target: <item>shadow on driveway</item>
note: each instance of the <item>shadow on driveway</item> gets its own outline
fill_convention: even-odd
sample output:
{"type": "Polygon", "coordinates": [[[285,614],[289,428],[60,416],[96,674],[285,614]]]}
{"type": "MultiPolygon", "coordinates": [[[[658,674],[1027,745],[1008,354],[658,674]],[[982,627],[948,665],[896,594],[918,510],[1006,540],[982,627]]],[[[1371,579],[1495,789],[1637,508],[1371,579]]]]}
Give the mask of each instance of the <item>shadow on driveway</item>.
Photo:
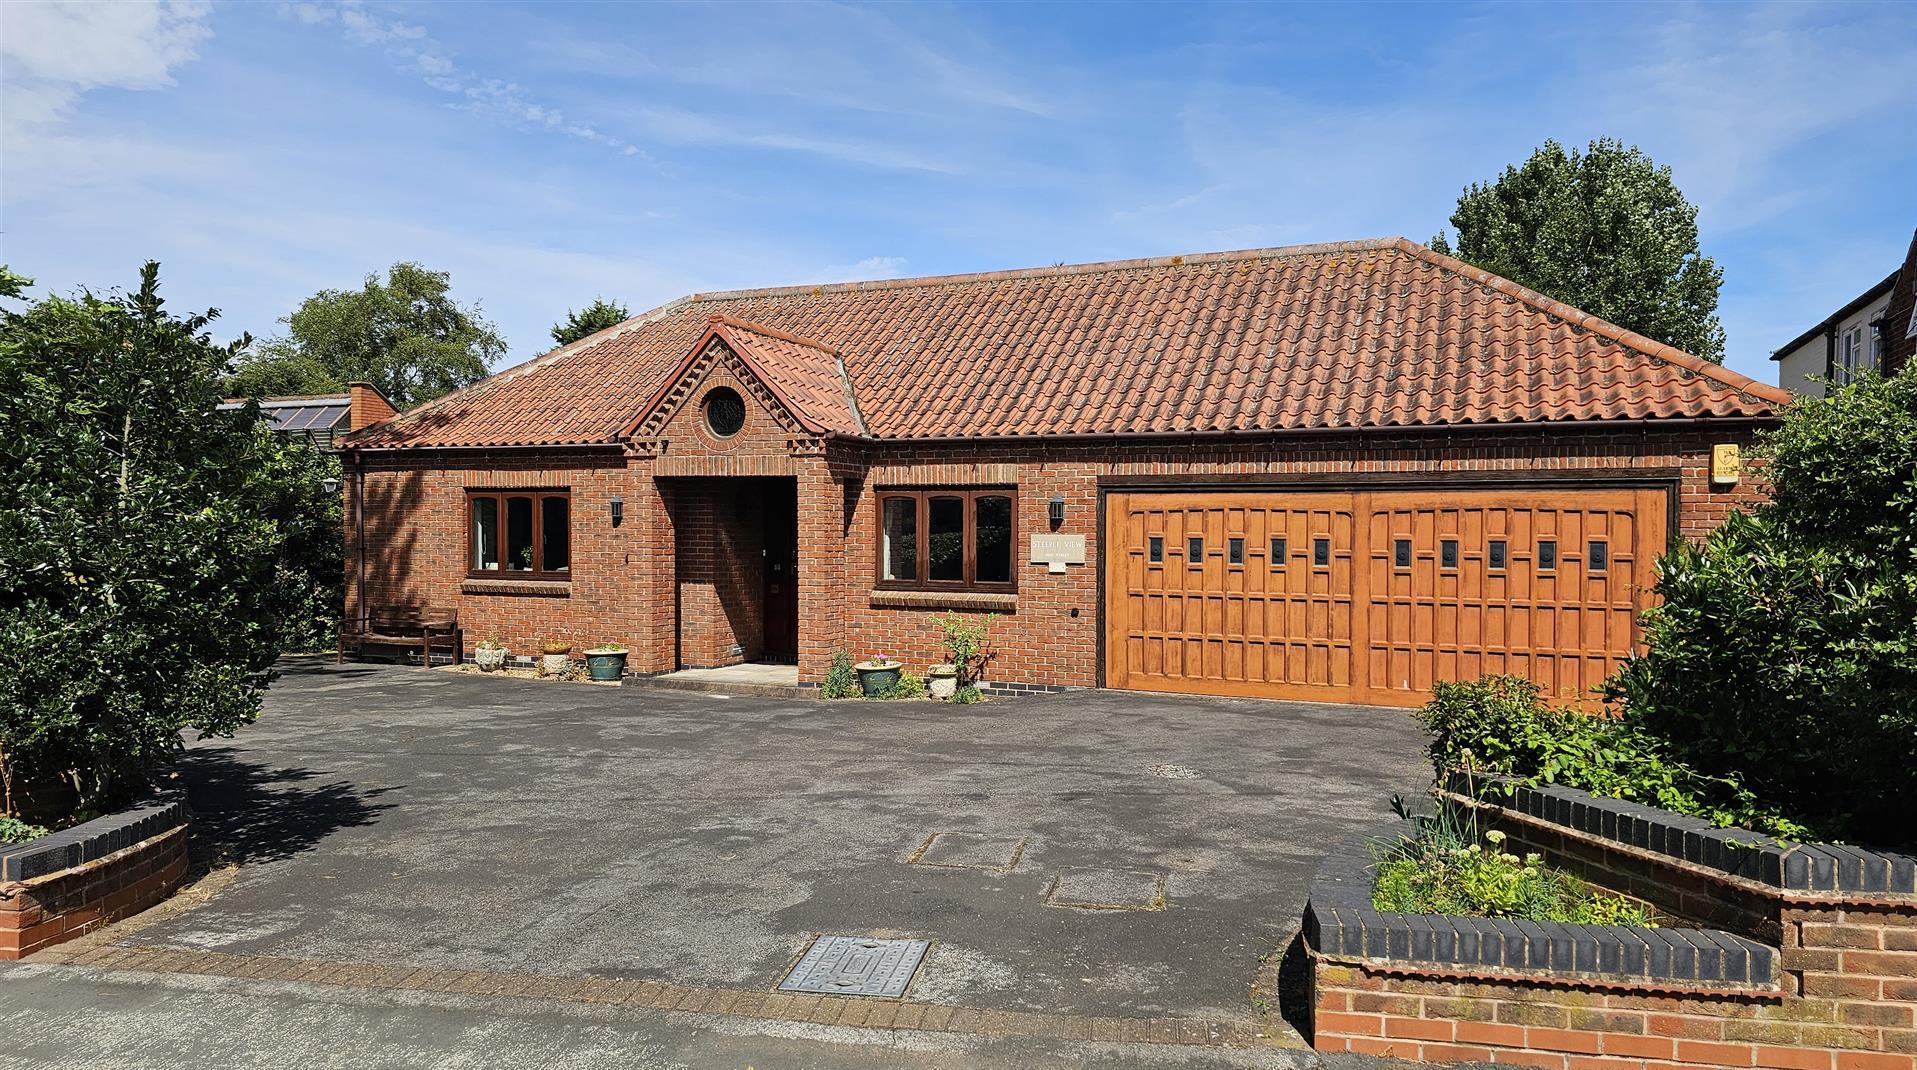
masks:
{"type": "Polygon", "coordinates": [[[236,747],[199,747],[183,754],[179,769],[188,786],[197,831],[211,848],[233,863],[246,864],[285,859],[311,850],[334,831],[371,824],[393,804],[373,801],[393,788],[362,789],[343,779],[311,784],[321,775],[309,769],[270,766],[247,760],[236,747]]]}

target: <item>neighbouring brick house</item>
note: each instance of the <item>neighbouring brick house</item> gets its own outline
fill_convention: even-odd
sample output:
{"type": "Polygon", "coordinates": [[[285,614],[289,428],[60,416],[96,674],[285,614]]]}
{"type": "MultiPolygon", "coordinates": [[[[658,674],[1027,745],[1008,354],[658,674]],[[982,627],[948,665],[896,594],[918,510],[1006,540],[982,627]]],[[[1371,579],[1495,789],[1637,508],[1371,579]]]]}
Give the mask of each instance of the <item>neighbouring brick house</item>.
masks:
{"type": "Polygon", "coordinates": [[[935,278],[698,294],[668,304],[346,439],[350,615],[395,601],[458,606],[468,644],[494,634],[523,653],[542,637],[626,643],[633,672],[796,658],[803,681],[818,682],[836,651],[895,654],[918,666],[940,660],[935,614],[994,612],[988,680],[1005,688],[1103,686],[1410,704],[1437,678],[1521,671],[1566,696],[1591,686],[1632,646],[1653,558],[1672,538],[1701,535],[1759,492],[1712,448],[1746,445],[1789,396],[1400,238],[935,278]]]}

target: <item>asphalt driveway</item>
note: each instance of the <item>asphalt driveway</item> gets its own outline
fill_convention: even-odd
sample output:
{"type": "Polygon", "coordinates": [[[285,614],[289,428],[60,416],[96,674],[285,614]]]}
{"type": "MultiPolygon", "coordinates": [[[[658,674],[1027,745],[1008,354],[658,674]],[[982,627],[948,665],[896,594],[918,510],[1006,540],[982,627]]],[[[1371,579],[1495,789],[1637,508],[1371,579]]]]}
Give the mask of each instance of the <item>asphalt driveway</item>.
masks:
{"type": "Polygon", "coordinates": [[[933,943],[908,997],[929,1004],[1052,1015],[1250,1019],[1261,959],[1289,945],[1319,855],[1351,832],[1390,821],[1389,796],[1423,787],[1422,734],[1403,710],[1093,692],[955,706],[766,699],[538,683],[407,669],[306,663],[293,666],[271,692],[264,717],[235,740],[194,743],[185,762],[201,837],[239,865],[235,876],[205,903],[172,912],[121,939],[148,948],[561,977],[602,977],[724,989],[771,990],[818,933],[922,938],[933,943]]]}

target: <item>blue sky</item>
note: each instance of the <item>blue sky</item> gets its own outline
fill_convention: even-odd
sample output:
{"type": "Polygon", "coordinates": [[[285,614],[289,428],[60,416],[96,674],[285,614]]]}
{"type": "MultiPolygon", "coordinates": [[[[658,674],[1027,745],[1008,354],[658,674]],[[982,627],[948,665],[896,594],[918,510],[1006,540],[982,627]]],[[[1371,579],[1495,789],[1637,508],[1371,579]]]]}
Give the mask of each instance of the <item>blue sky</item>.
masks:
{"type": "Polygon", "coordinates": [[[1549,137],[1574,145],[1605,134],[1642,145],[1699,206],[1704,247],[1726,270],[1722,307],[1732,367],[1775,381],[1769,352],[1896,267],[1917,217],[1917,5],[1010,5],[194,4],[0,7],[0,257],[50,288],[128,284],[142,260],[157,258],[174,308],[222,307],[224,329],[264,335],[303,297],[408,258],[451,273],[459,299],[479,302],[508,339],[512,364],[545,350],[551,322],[601,294],[640,310],[694,290],[980,270],[1402,234],[1423,241],[1443,226],[1462,186],[1492,176],[1549,137]]]}

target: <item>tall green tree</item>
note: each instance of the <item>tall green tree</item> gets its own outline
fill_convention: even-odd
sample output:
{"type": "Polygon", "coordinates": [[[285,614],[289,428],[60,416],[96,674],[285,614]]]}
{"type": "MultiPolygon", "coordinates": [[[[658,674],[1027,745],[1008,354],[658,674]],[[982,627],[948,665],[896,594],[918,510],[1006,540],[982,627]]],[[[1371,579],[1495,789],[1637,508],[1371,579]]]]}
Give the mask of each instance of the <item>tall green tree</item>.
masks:
{"type": "Polygon", "coordinates": [[[486,377],[489,365],[504,357],[506,345],[476,305],[462,307],[450,296],[450,276],[408,261],[392,265],[384,279],[369,274],[360,290],[324,290],[305,301],[283,321],[288,332],[241,356],[227,387],[234,395],[251,397],[342,391],[348,382],[367,381],[379,387],[402,411],[486,377]]]}
{"type": "MultiPolygon", "coordinates": [[[[182,730],[224,736],[255,719],[280,641],[277,608],[286,597],[277,572],[286,534],[279,512],[291,501],[286,444],[264,427],[255,408],[218,411],[223,375],[241,344],[216,346],[205,331],[216,312],[177,318],[163,309],[156,264],[148,263],[136,292],[45,297],[18,311],[0,310],[0,481],[8,491],[0,512],[0,575],[0,809],[58,818],[61,806],[108,806],[179,749],[182,730]]],[[[23,279],[6,275],[0,292],[20,297],[23,279]]]]}
{"type": "Polygon", "coordinates": [[[628,310],[623,305],[597,297],[583,310],[569,311],[567,319],[551,327],[551,334],[556,344],[562,346],[616,325],[629,318],[628,310]]]}
{"type": "Polygon", "coordinates": [[[1432,247],[1626,328],[1719,363],[1723,360],[1724,333],[1716,314],[1722,270],[1700,251],[1695,209],[1674,185],[1670,168],[1658,166],[1637,147],[1602,138],[1580,153],[1549,140],[1520,166],[1509,167],[1495,181],[1467,186],[1449,220],[1458,234],[1455,252],[1444,232],[1433,239],[1432,247]]]}

